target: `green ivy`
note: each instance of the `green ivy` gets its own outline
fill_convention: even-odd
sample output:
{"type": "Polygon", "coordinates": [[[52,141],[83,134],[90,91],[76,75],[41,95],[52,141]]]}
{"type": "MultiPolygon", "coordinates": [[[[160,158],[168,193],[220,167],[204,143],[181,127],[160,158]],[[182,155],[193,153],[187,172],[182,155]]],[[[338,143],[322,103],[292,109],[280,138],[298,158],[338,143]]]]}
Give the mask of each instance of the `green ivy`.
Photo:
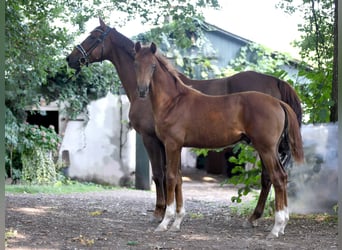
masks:
{"type": "Polygon", "coordinates": [[[241,143],[234,145],[233,152],[237,156],[231,156],[228,161],[237,165],[232,169],[233,176],[226,182],[235,185],[244,184],[238,188],[238,195],[231,198],[232,201],[239,203],[242,201],[241,197],[249,194],[253,189],[260,188],[261,170],[261,162],[257,159],[254,148],[248,145],[241,143]],[[254,166],[250,170],[246,170],[243,165],[249,163],[254,166]]]}
{"type": "Polygon", "coordinates": [[[26,123],[20,125],[20,138],[21,142],[19,147],[20,151],[26,154],[30,154],[30,152],[35,151],[37,147],[45,151],[49,151],[54,154],[56,153],[60,143],[61,143],[61,139],[59,135],[55,131],[54,127],[51,124],[48,129],[43,126],[33,125],[26,123]]]}
{"type": "Polygon", "coordinates": [[[53,156],[51,151],[42,148],[36,147],[34,149],[28,152],[22,153],[21,157],[23,166],[22,173],[22,180],[31,184],[49,184],[57,182],[57,176],[55,164],[53,160],[53,156]]]}

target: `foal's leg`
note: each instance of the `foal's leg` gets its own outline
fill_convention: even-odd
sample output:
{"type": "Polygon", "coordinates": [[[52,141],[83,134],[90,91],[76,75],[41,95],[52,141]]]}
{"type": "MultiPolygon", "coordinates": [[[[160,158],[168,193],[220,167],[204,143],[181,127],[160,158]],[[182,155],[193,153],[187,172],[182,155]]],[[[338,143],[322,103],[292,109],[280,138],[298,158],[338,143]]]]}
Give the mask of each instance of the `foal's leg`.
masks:
{"type": "Polygon", "coordinates": [[[289,163],[291,159],[291,151],[290,149],[288,140],[286,138],[282,138],[280,141],[278,151],[281,163],[285,168],[289,163]]]}
{"type": "Polygon", "coordinates": [[[181,222],[182,222],[185,215],[185,209],[183,204],[182,185],[182,179],[181,166],[179,166],[177,179],[176,190],[175,195],[176,193],[176,216],[175,220],[170,229],[172,231],[179,231],[181,222]]]}
{"type": "Polygon", "coordinates": [[[280,230],[280,233],[283,234],[284,234],[284,231],[287,224],[289,220],[289,213],[287,197],[287,189],[288,177],[286,172],[282,167],[281,171],[282,170],[285,181],[284,182],[284,191],[285,189],[284,196],[284,204],[285,218],[285,222],[283,226],[280,230]]]}
{"type": "Polygon", "coordinates": [[[249,225],[244,224],[247,226],[251,225],[253,226],[255,221],[261,217],[263,213],[268,195],[271,187],[271,182],[268,174],[265,168],[263,162],[262,164],[261,183],[261,191],[259,196],[258,201],[253,213],[248,220],[249,224],[249,225]]]}
{"type": "MultiPolygon", "coordinates": [[[[181,149],[177,145],[170,143],[166,146],[166,163],[167,161],[166,170],[166,189],[167,193],[166,198],[167,196],[166,203],[166,209],[164,218],[155,231],[166,231],[169,223],[174,216],[176,208],[175,199],[175,194],[176,190],[179,195],[179,188],[177,191],[176,188],[178,180],[181,149]]],[[[183,212],[182,205],[182,196],[181,195],[177,197],[177,202],[181,202],[180,204],[177,204],[177,209],[179,212],[183,212]],[[182,207],[179,208],[179,205],[182,207]]],[[[178,222],[179,226],[183,217],[178,217],[178,222]]],[[[178,231],[179,229],[176,224],[175,226],[178,231]]],[[[181,184],[180,187],[181,189],[181,184]]]]}
{"type": "Polygon", "coordinates": [[[145,135],[143,138],[143,142],[149,156],[151,162],[152,174],[152,178],[155,184],[156,188],[156,204],[153,216],[153,220],[159,222],[163,219],[165,212],[166,205],[165,174],[165,151],[164,146],[160,140],[156,136],[145,135]]]}
{"type": "Polygon", "coordinates": [[[281,234],[284,230],[287,222],[288,221],[287,216],[288,211],[285,200],[287,198],[286,191],[286,178],[287,180],[286,174],[283,169],[277,156],[277,154],[265,153],[260,155],[263,160],[264,165],[267,170],[269,174],[270,179],[274,187],[275,193],[275,223],[271,232],[267,237],[268,238],[278,237],[279,231],[281,234]]]}

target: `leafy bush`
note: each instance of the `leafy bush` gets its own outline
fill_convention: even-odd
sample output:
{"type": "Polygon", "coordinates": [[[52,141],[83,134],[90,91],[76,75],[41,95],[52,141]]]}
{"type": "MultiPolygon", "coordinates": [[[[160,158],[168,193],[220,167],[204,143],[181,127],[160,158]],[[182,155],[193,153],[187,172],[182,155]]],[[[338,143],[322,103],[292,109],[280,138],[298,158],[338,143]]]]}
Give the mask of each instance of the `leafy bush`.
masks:
{"type": "Polygon", "coordinates": [[[35,183],[39,184],[55,182],[57,177],[57,171],[54,159],[57,154],[61,139],[55,131],[53,126],[46,128],[42,126],[32,125],[25,123],[20,123],[13,114],[10,109],[6,109],[5,137],[6,159],[6,176],[12,178],[12,180],[21,179],[30,183],[35,183]]]}
{"type": "MultiPolygon", "coordinates": [[[[233,206],[230,208],[232,213],[237,215],[240,216],[248,216],[252,214],[257,204],[258,198],[259,196],[257,192],[253,192],[253,199],[249,201],[233,206]]],[[[265,208],[263,212],[263,216],[265,217],[269,217],[274,215],[275,211],[274,200],[274,193],[273,189],[271,189],[270,194],[267,199],[266,201],[265,208]]]]}
{"type": "Polygon", "coordinates": [[[21,140],[20,147],[20,151],[29,154],[37,148],[41,148],[44,151],[50,151],[55,154],[61,141],[61,139],[55,131],[53,126],[51,125],[47,128],[43,126],[33,125],[27,123],[23,123],[20,127],[19,131],[21,140]]]}
{"type": "MultiPolygon", "coordinates": [[[[16,121],[16,119],[10,109],[6,108],[5,117],[6,122],[5,123],[5,145],[6,153],[5,157],[6,169],[6,177],[11,177],[13,180],[13,165],[18,157],[16,157],[16,150],[18,145],[19,127],[16,121]]],[[[19,169],[19,167],[16,168],[19,169]]]]}
{"type": "Polygon", "coordinates": [[[57,151],[61,140],[55,131],[53,126],[46,128],[42,126],[32,125],[25,123],[20,126],[20,134],[21,142],[19,146],[21,154],[22,166],[22,180],[31,183],[41,184],[54,183],[57,179],[57,174],[56,165],[54,162],[54,157],[57,155],[58,151],[57,151]]]}
{"type": "Polygon", "coordinates": [[[229,162],[237,164],[232,170],[232,174],[235,174],[231,178],[227,180],[227,182],[235,185],[242,184],[242,185],[238,190],[238,196],[233,196],[231,201],[239,203],[241,202],[241,197],[246,195],[251,192],[253,188],[260,188],[261,168],[261,162],[257,159],[254,148],[248,145],[241,143],[237,143],[233,149],[233,153],[238,157],[232,156],[229,158],[229,162]],[[243,166],[248,163],[254,166],[248,170],[243,166]]]}

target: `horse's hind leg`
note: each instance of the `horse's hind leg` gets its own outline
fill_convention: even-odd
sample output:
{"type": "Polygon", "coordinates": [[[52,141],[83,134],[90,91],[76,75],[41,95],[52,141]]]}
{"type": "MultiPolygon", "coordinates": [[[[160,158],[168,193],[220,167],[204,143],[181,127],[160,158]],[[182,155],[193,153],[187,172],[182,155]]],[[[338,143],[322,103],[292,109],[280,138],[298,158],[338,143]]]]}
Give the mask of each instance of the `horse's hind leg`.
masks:
{"type": "Polygon", "coordinates": [[[286,190],[286,186],[287,176],[275,152],[274,154],[268,153],[260,154],[260,155],[261,159],[262,158],[265,168],[269,174],[270,179],[275,191],[275,223],[270,233],[266,238],[278,237],[278,233],[283,233],[288,219],[287,197],[286,190]]]}
{"type": "Polygon", "coordinates": [[[259,219],[262,215],[265,207],[266,202],[271,186],[271,182],[268,174],[262,162],[261,184],[261,191],[259,196],[258,201],[253,213],[248,220],[249,225],[247,224],[245,224],[245,226],[249,226],[254,225],[255,220],[259,219]]]}
{"type": "Polygon", "coordinates": [[[286,138],[283,137],[280,141],[279,145],[279,149],[278,149],[280,160],[282,164],[282,165],[286,167],[289,163],[291,159],[291,151],[289,145],[289,143],[286,138]]]}
{"type": "Polygon", "coordinates": [[[284,193],[284,204],[285,218],[285,222],[283,226],[280,230],[280,233],[283,234],[284,234],[284,231],[287,224],[289,220],[289,213],[287,197],[287,184],[288,180],[287,178],[287,174],[283,168],[282,167],[283,174],[285,178],[284,185],[285,192],[284,193]]]}
{"type": "Polygon", "coordinates": [[[175,220],[170,229],[172,231],[179,231],[180,229],[181,222],[182,222],[185,215],[185,210],[183,202],[182,187],[182,175],[180,167],[179,169],[177,178],[176,191],[175,189],[176,199],[176,216],[175,220]]]}
{"type": "Polygon", "coordinates": [[[165,177],[165,150],[163,145],[161,141],[156,137],[150,136],[146,135],[148,136],[143,136],[143,142],[149,156],[151,162],[152,174],[152,178],[155,184],[156,190],[156,204],[153,216],[153,220],[160,222],[163,218],[165,213],[166,203],[165,177]]]}

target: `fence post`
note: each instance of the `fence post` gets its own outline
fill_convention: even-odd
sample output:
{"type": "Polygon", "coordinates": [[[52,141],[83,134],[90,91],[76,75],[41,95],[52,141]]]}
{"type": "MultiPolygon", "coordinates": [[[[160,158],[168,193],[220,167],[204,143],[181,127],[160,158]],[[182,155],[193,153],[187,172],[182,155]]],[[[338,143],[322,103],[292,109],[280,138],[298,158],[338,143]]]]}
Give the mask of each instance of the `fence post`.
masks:
{"type": "Polygon", "coordinates": [[[147,153],[140,134],[136,133],[136,159],[135,180],[135,185],[136,189],[145,190],[150,190],[151,186],[150,179],[150,171],[148,154],[147,153]]]}

